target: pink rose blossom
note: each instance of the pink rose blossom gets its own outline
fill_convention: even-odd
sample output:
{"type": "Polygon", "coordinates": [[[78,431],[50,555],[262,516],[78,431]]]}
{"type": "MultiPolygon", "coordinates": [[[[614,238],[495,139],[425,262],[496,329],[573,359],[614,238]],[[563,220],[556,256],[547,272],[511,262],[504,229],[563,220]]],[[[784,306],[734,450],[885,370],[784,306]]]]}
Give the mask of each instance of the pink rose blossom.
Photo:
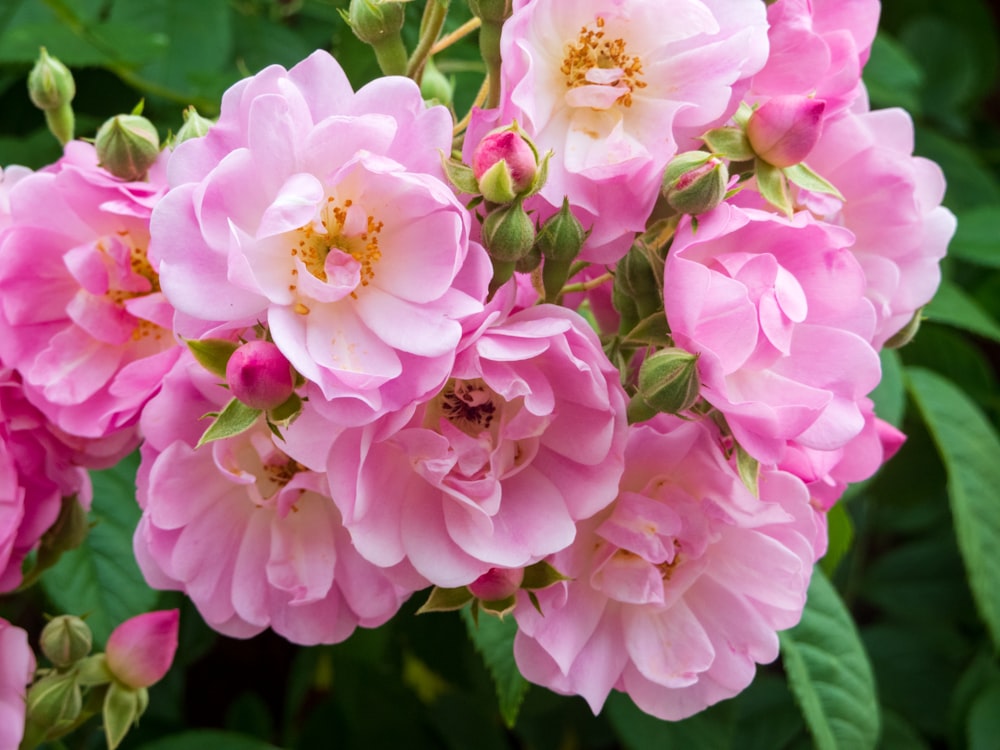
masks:
{"type": "Polygon", "coordinates": [[[778,463],[789,440],[817,450],[837,450],[862,431],[865,420],[859,402],[880,380],[879,358],[870,344],[876,315],[865,295],[865,275],[851,251],[854,236],[842,228],[818,222],[802,211],[788,220],[771,213],[725,205],[700,217],[696,233],[688,220],[681,223],[666,261],[664,294],[666,316],[676,345],[698,355],[703,397],[723,414],[735,438],[753,456],[764,463],[778,463]]]}
{"type": "Polygon", "coordinates": [[[0,230],[6,228],[10,223],[10,191],[16,183],[25,177],[31,174],[33,170],[17,165],[11,165],[0,170],[0,230]]]}
{"type": "Polygon", "coordinates": [[[536,610],[522,591],[514,612],[518,625],[514,652],[519,668],[526,678],[562,694],[581,694],[596,714],[613,688],[627,693],[643,711],[666,720],[680,720],[741,691],[752,681],[757,663],[768,663],[779,655],[776,631],[793,626],[800,619],[816,553],[812,545],[818,521],[801,480],[770,468],[761,472],[759,500],[742,484],[732,463],[725,460],[717,430],[706,422],[688,422],[665,416],[631,428],[620,492],[613,506],[580,526],[579,538],[571,547],[549,558],[552,566],[571,579],[536,592],[542,613],[536,610]]]}
{"type": "Polygon", "coordinates": [[[453,121],[444,107],[426,108],[414,82],[398,77],[380,78],[354,93],[340,67],[327,52],[317,52],[288,71],[274,65],[231,88],[224,96],[219,121],[205,136],[178,145],[169,164],[172,188],[152,216],[153,256],[162,260],[161,277],[165,293],[179,311],[175,326],[183,336],[216,335],[260,323],[267,325],[274,343],[310,384],[309,395],[333,419],[363,422],[436,392],[448,376],[461,333],[461,317],[481,311],[489,276],[489,264],[481,247],[469,243],[470,215],[443,180],[439,154],[450,150],[453,121]]]}
{"type": "Polygon", "coordinates": [[[735,111],[738,92],[765,61],[767,50],[764,6],[739,0],[625,0],[618,3],[514,1],[513,14],[502,29],[502,99],[498,113],[479,113],[469,131],[517,119],[542,152],[554,151],[542,197],[547,207],[539,207],[541,219],[558,208],[566,195],[583,226],[594,229],[580,259],[598,262],[613,262],[629,248],[632,233],[642,230],[656,199],[664,167],[677,150],[677,140],[686,141],[735,111]]]}
{"type": "Polygon", "coordinates": [[[149,612],[133,617],[117,626],[109,636],[105,650],[108,668],[117,680],[130,688],[137,689],[151,686],[163,678],[172,664],[178,644],[179,622],[179,609],[149,612]]]}
{"type": "Polygon", "coordinates": [[[540,304],[489,324],[460,351],[450,379],[438,395],[408,415],[397,415],[364,428],[344,431],[333,445],[328,470],[332,492],[360,553],[377,565],[391,566],[407,559],[419,573],[438,586],[465,586],[494,567],[515,568],[533,563],[573,541],[577,521],[592,515],[613,499],[621,469],[626,430],[624,392],[595,335],[583,319],[565,308],[540,304]]]}
{"type": "Polygon", "coordinates": [[[6,621],[0,618],[0,750],[16,750],[23,737],[25,722],[25,709],[26,687],[31,682],[36,666],[34,655],[29,645],[27,634],[24,630],[11,625],[6,621]]]}
{"type": "Polygon", "coordinates": [[[427,582],[410,575],[406,586],[395,584],[386,572],[363,560],[353,548],[322,474],[307,467],[326,455],[318,445],[328,445],[336,430],[307,409],[284,433],[286,443],[273,436],[261,419],[250,431],[194,449],[206,423],[198,418],[208,411],[215,411],[230,398],[217,379],[186,355],[166,378],[162,392],[149,403],[142,417],[143,443],[137,497],[144,511],[134,537],[135,555],[150,586],[185,591],[210,626],[227,636],[250,637],[269,627],[292,642],[303,644],[330,643],[345,640],[357,626],[372,627],[387,621],[414,590],[427,582]],[[294,447],[313,446],[301,455],[294,447]]]}
{"type": "Polygon", "coordinates": [[[857,114],[847,113],[826,124],[824,133],[809,158],[809,165],[837,187],[846,200],[842,203],[830,196],[798,192],[798,202],[823,220],[849,228],[857,240],[851,249],[864,272],[867,284],[865,295],[874,307],[878,321],[871,342],[880,349],[890,337],[906,326],[917,310],[931,300],[941,280],[940,262],[956,229],[955,215],[941,205],[946,185],[940,167],[930,160],[913,156],[913,125],[908,113],[897,108],[857,114]]]}
{"type": "Polygon", "coordinates": [[[747,124],[746,134],[757,156],[777,167],[787,167],[800,163],[808,157],[820,136],[825,103],[821,100],[795,95],[787,95],[770,98],[752,113],[747,124]]]}
{"type": "Polygon", "coordinates": [[[160,293],[156,273],[147,256],[149,215],[164,191],[162,159],[150,172],[150,182],[122,182],[99,167],[93,147],[79,140],[67,144],[64,156],[54,166],[21,178],[10,192],[11,223],[0,236],[0,360],[21,372],[28,396],[54,422],[68,433],[92,439],[130,430],[134,442],[124,446],[125,453],[135,446],[134,426],[143,405],[154,392],[179,351],[170,329],[172,310],[160,293]]]}
{"type": "Polygon", "coordinates": [[[62,498],[76,495],[85,506],[89,505],[91,493],[90,477],[78,464],[81,457],[75,450],[60,439],[59,431],[25,398],[19,376],[8,369],[0,367],[0,592],[12,591],[22,582],[21,563],[59,516],[62,498]]]}

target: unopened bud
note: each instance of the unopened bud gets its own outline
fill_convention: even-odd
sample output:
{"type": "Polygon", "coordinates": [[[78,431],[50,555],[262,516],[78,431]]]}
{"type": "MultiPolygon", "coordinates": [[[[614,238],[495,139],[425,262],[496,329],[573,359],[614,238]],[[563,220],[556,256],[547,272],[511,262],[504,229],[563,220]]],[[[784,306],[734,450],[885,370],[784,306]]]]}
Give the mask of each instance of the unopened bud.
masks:
{"type": "Polygon", "coordinates": [[[555,301],[568,278],[572,264],[580,252],[586,240],[588,233],[570,209],[568,200],[565,196],[560,210],[544,222],[539,231],[536,244],[545,260],[542,271],[543,284],[546,301],[555,301]]]}
{"type": "Polygon", "coordinates": [[[518,197],[527,195],[534,188],[539,171],[537,150],[515,122],[510,126],[492,131],[485,136],[476,147],[471,158],[471,166],[481,192],[486,200],[495,203],[510,203],[518,197]]]}
{"type": "Polygon", "coordinates": [[[662,288],[646,254],[638,246],[634,246],[617,264],[612,291],[612,303],[620,315],[620,334],[627,335],[640,321],[663,309],[662,288]]]}
{"type": "Polygon", "coordinates": [[[490,212],[483,221],[482,230],[482,240],[491,257],[502,262],[515,262],[529,253],[535,241],[535,227],[519,200],[511,204],[499,206],[490,212]]]}
{"type": "Polygon", "coordinates": [[[427,58],[420,80],[420,86],[421,96],[426,102],[448,106],[452,103],[455,86],[454,78],[448,79],[435,65],[432,57],[427,58]]]}
{"type": "Polygon", "coordinates": [[[397,0],[351,0],[348,13],[348,19],[352,30],[361,41],[374,45],[390,37],[399,33],[403,26],[405,14],[402,4],[397,0]]]}
{"type": "Polygon", "coordinates": [[[657,351],[645,359],[640,368],[638,379],[638,394],[652,408],[660,412],[677,414],[691,408],[698,401],[700,390],[700,381],[697,370],[698,355],[676,348],[657,351]]]}
{"type": "Polygon", "coordinates": [[[288,360],[274,343],[262,340],[255,340],[242,345],[231,355],[226,366],[226,381],[234,397],[249,407],[256,409],[272,409],[282,404],[290,398],[294,390],[294,377],[292,368],[288,360]]]}
{"type": "Polygon", "coordinates": [[[524,572],[522,568],[507,569],[503,568],[491,568],[488,572],[482,575],[468,586],[470,593],[478,599],[488,602],[504,600],[515,594],[520,587],[524,577],[524,572]]]}
{"type": "Polygon", "coordinates": [[[751,145],[758,157],[776,167],[783,168],[800,163],[809,155],[820,137],[825,104],[824,100],[798,95],[775,96],[763,104],[753,112],[748,121],[746,131],[751,145]]]}
{"type": "Polygon", "coordinates": [[[184,122],[175,135],[174,140],[174,146],[188,140],[204,136],[215,122],[200,115],[197,111],[194,106],[188,106],[183,113],[184,122]]]}
{"type": "Polygon", "coordinates": [[[82,694],[75,675],[71,672],[67,673],[53,672],[37,680],[28,690],[26,699],[27,707],[27,718],[29,722],[47,730],[56,730],[67,727],[76,720],[82,709],[82,694]]]}
{"type": "Polygon", "coordinates": [[[70,615],[62,615],[51,620],[42,631],[39,641],[41,650],[53,665],[60,669],[65,669],[75,664],[89,654],[92,647],[92,634],[90,629],[81,618],[70,615]]]}
{"type": "Polygon", "coordinates": [[[116,176],[126,181],[135,181],[144,179],[150,167],[157,159],[160,149],[159,136],[155,127],[149,120],[139,115],[120,115],[107,120],[96,133],[95,145],[100,165],[116,176]]]}
{"type": "Polygon", "coordinates": [[[680,213],[696,215],[710,211],[721,203],[725,197],[729,180],[728,170],[724,162],[719,158],[698,151],[678,155],[668,166],[663,179],[661,191],[670,206],[680,213]]]}
{"type": "Polygon", "coordinates": [[[106,646],[106,666],[117,681],[126,686],[135,689],[151,686],[164,677],[171,665],[178,645],[179,610],[171,610],[147,612],[129,619],[122,623],[111,633],[106,646]]]}
{"type": "Polygon", "coordinates": [[[133,726],[137,724],[139,719],[145,711],[148,705],[148,692],[145,688],[131,689],[117,682],[111,682],[105,695],[102,712],[106,743],[109,750],[115,750],[133,726]]]}
{"type": "Polygon", "coordinates": [[[489,23],[501,24],[505,19],[511,15],[512,9],[512,5],[511,0],[469,0],[469,6],[472,13],[483,21],[489,23]]]}
{"type": "Polygon", "coordinates": [[[29,96],[34,105],[45,112],[45,116],[48,127],[62,145],[74,138],[75,119],[71,103],[76,91],[73,76],[67,67],[57,59],[48,55],[46,49],[42,46],[38,60],[28,76],[28,88],[29,96]]]}

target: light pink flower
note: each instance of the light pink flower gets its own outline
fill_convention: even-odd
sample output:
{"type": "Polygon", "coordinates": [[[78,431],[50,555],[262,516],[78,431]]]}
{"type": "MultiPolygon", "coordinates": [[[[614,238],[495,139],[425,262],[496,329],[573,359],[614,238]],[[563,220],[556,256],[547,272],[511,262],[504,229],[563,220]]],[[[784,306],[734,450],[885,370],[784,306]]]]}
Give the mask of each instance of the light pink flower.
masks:
{"type": "Polygon", "coordinates": [[[876,31],[880,8],[879,0],[780,0],[769,5],[767,10],[770,50],[766,65],[752,79],[750,100],[763,100],[773,96],[788,94],[812,96],[824,101],[826,105],[824,117],[829,118],[851,106],[855,101],[866,102],[867,98],[861,79],[861,70],[867,60],[876,31]]]}
{"type": "Polygon", "coordinates": [[[307,644],[338,642],[348,637],[358,625],[372,627],[389,620],[409,594],[427,584],[420,578],[405,586],[390,582],[388,573],[363,560],[355,551],[329,493],[324,475],[308,468],[323,452],[319,445],[328,444],[337,430],[307,409],[284,433],[287,443],[275,438],[261,420],[246,433],[193,448],[207,424],[198,417],[215,410],[230,397],[217,380],[186,355],[166,378],[162,392],[150,402],[142,416],[143,442],[137,497],[144,511],[134,538],[135,555],[148,582],[156,588],[184,590],[210,626],[231,637],[250,637],[269,627],[293,642],[307,644]],[[293,449],[304,444],[310,447],[302,455],[293,449]]]}
{"type": "Polygon", "coordinates": [[[22,740],[25,723],[25,704],[26,686],[31,682],[36,666],[34,655],[29,645],[27,634],[24,630],[11,625],[6,621],[0,618],[0,750],[16,750],[22,740]]]}
{"type": "Polygon", "coordinates": [[[162,288],[178,310],[177,330],[188,337],[265,324],[282,353],[312,385],[310,395],[331,417],[361,422],[434,393],[447,377],[461,333],[461,317],[481,311],[490,272],[483,249],[468,242],[470,215],[443,180],[439,154],[450,150],[453,121],[444,107],[426,108],[414,82],[399,77],[381,78],[354,93],[340,67],[327,52],[317,52],[289,71],[274,65],[231,88],[224,96],[219,121],[206,136],[181,143],[169,164],[173,188],[155,211],[152,223],[154,258],[162,259],[162,288]]]}
{"type": "Polygon", "coordinates": [[[929,159],[913,156],[913,125],[908,113],[898,108],[856,114],[848,113],[826,123],[824,133],[810,155],[808,164],[837,187],[846,199],[843,203],[829,196],[798,192],[798,202],[821,219],[847,227],[857,238],[851,249],[866,277],[866,297],[874,307],[878,319],[871,343],[878,348],[910,321],[916,311],[931,300],[941,280],[940,263],[957,225],[954,215],[940,204],[946,187],[941,169],[929,159]]]}
{"type": "Polygon", "coordinates": [[[537,592],[541,615],[521,592],[514,614],[518,623],[514,655],[524,677],[562,694],[581,694],[597,714],[612,689],[626,691],[643,711],[667,720],[680,720],[742,690],[752,681],[757,663],[769,663],[779,654],[776,631],[793,626],[801,616],[812,569],[817,519],[802,481],[774,469],[761,472],[759,500],[742,485],[734,466],[723,457],[718,431],[706,422],[689,422],[663,416],[631,429],[620,493],[612,507],[581,525],[579,538],[570,548],[551,557],[551,564],[570,579],[537,592]]]}
{"type": "MultiPolygon", "coordinates": [[[[677,150],[677,140],[686,140],[735,111],[738,89],[763,65],[767,52],[764,6],[739,0],[629,0],[613,3],[514,0],[513,14],[502,29],[502,97],[497,124],[517,119],[542,151],[554,150],[542,196],[548,208],[540,208],[542,218],[556,209],[566,195],[584,226],[594,229],[580,258],[600,262],[613,262],[629,248],[632,233],[642,229],[656,199],[664,167],[677,150]]],[[[494,115],[481,112],[485,127],[494,115]]]]}
{"type": "Polygon", "coordinates": [[[156,272],[146,255],[150,211],[165,190],[162,160],[150,170],[150,182],[122,182],[99,167],[93,147],[79,140],[67,144],[64,156],[54,166],[21,178],[10,192],[10,224],[0,236],[0,360],[21,372],[29,398],[66,433],[91,438],[131,431],[141,409],[177,356],[178,348],[170,331],[172,310],[160,293],[156,272]]]}
{"type": "Polygon", "coordinates": [[[697,355],[703,397],[723,414],[734,436],[752,456],[765,463],[778,463],[789,441],[820,450],[837,450],[861,432],[865,421],[859,402],[880,380],[880,362],[870,343],[875,321],[874,311],[865,296],[865,275],[850,249],[854,238],[847,230],[816,221],[803,211],[788,220],[771,213],[724,204],[699,218],[697,233],[688,221],[682,222],[666,260],[664,293],[666,315],[675,344],[697,355]]]}
{"type": "Polygon", "coordinates": [[[575,536],[576,522],[597,512],[613,499],[621,469],[626,430],[623,389],[596,336],[583,319],[567,309],[541,304],[489,324],[460,352],[449,381],[438,395],[409,415],[397,415],[364,428],[344,431],[333,445],[328,470],[332,492],[360,553],[377,565],[388,566],[407,560],[432,583],[449,587],[467,585],[493,567],[514,568],[530,564],[569,544],[575,536]]]}
{"type": "Polygon", "coordinates": [[[87,507],[90,501],[91,487],[88,475],[78,464],[81,458],[80,454],[60,439],[59,432],[25,397],[18,374],[0,366],[0,592],[12,591],[22,582],[21,564],[28,553],[36,547],[41,537],[58,518],[62,498],[74,495],[87,507]]]}
{"type": "Polygon", "coordinates": [[[10,165],[5,168],[0,169],[0,230],[6,228],[10,223],[10,201],[9,194],[14,185],[22,179],[32,173],[32,170],[18,165],[10,165]]]}
{"type": "Polygon", "coordinates": [[[179,623],[179,609],[148,612],[131,618],[123,622],[114,629],[108,639],[105,651],[108,668],[118,681],[133,689],[148,687],[158,682],[165,676],[173,661],[178,645],[179,623]]]}

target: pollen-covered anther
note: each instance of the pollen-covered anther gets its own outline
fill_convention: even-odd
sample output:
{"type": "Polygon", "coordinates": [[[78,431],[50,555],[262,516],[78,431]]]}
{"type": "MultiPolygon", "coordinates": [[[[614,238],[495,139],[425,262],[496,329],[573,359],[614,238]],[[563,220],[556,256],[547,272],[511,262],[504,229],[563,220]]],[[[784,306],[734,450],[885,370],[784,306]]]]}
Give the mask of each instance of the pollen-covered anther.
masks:
{"type": "Polygon", "coordinates": [[[559,71],[565,76],[566,88],[571,89],[585,86],[604,85],[623,90],[617,100],[626,107],[631,106],[633,91],[647,87],[647,83],[642,78],[643,70],[641,58],[628,54],[626,41],[620,37],[608,39],[604,30],[605,20],[599,16],[592,27],[582,26],[575,43],[566,43],[565,55],[559,71]]]}

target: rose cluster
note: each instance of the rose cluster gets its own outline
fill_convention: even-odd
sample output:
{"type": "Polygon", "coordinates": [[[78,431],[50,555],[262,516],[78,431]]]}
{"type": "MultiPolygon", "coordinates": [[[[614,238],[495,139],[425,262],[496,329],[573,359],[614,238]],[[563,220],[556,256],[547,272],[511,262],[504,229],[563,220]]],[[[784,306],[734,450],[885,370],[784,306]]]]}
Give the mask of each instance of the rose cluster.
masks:
{"type": "Polygon", "coordinates": [[[20,562],[54,521],[62,496],[89,497],[83,468],[106,466],[141,443],[135,555],[150,586],[184,591],[213,629],[240,638],[271,629],[297,644],[332,643],[389,620],[415,591],[434,586],[426,610],[467,604],[517,619],[516,662],[528,680],[586,699],[596,713],[614,688],[652,715],[677,720],[738,692],[778,653],[777,632],[799,621],[814,562],[826,551],[825,514],[849,483],[869,477],[904,438],[875,415],[869,395],[880,380],[879,350],[905,340],[939,283],[939,263],[954,229],[939,167],[912,154],[912,123],[901,110],[870,111],[861,77],[879,17],[877,0],[642,0],[600,1],[515,0],[502,21],[492,98],[475,110],[459,144],[449,110],[426,104],[412,79],[387,75],[354,91],[337,61],[320,50],[289,70],[274,65],[228,89],[212,127],[163,150],[140,179],[119,177],[82,141],[70,142],[59,162],[33,173],[7,169],[0,200],[0,591],[18,584],[20,562]]]}

